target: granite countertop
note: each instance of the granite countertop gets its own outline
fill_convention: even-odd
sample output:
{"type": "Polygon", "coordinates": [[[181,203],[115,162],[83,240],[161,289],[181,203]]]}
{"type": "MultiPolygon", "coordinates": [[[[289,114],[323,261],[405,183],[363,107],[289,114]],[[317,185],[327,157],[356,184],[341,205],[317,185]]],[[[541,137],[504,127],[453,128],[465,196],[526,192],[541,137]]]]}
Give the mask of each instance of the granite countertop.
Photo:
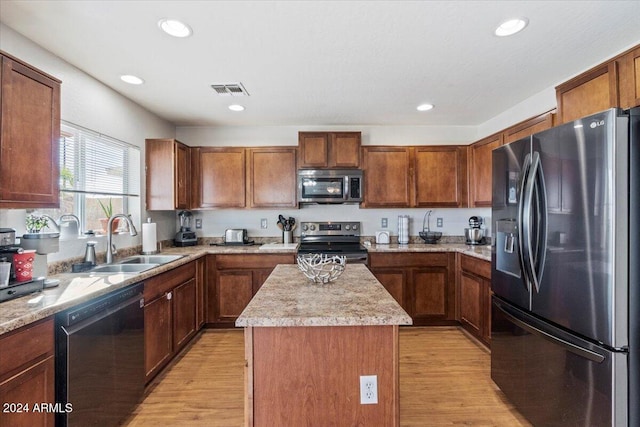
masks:
{"type": "Polygon", "coordinates": [[[297,245],[272,244],[264,248],[260,245],[250,246],[214,246],[206,245],[186,247],[172,247],[162,251],[162,255],[184,255],[180,259],[140,273],[126,273],[98,274],[89,272],[81,273],[64,273],[48,276],[49,279],[56,279],[61,280],[59,286],[36,293],[0,303],[0,335],[29,324],[111,292],[145,280],[192,261],[207,254],[236,254],[259,253],[263,254],[276,253],[296,253],[297,245]]]}
{"type": "MultiPolygon", "coordinates": [[[[11,331],[113,291],[145,280],[208,254],[243,254],[296,253],[298,244],[288,245],[273,243],[265,245],[245,246],[217,246],[203,245],[188,247],[173,247],[164,249],[161,254],[172,255],[185,255],[178,260],[140,273],[97,274],[93,273],[65,273],[50,275],[49,279],[60,279],[60,286],[37,293],[0,303],[0,335],[11,331]]],[[[490,246],[474,246],[446,243],[432,245],[420,244],[398,245],[371,245],[366,248],[370,252],[459,252],[488,261],[492,258],[490,246]]],[[[66,270],[70,270],[70,264],[66,270]]]]}
{"type": "Polygon", "coordinates": [[[349,264],[339,278],[328,284],[314,284],[305,277],[296,265],[278,265],[236,321],[236,326],[242,327],[267,326],[287,327],[292,326],[353,326],[376,325],[412,325],[411,318],[377,280],[364,264],[349,264]]]}
{"type": "Polygon", "coordinates": [[[457,252],[474,257],[487,261],[491,261],[491,245],[472,245],[453,243],[439,243],[435,244],[415,243],[411,243],[407,245],[392,244],[384,245],[371,244],[370,246],[366,246],[369,253],[384,252],[457,252]]]}

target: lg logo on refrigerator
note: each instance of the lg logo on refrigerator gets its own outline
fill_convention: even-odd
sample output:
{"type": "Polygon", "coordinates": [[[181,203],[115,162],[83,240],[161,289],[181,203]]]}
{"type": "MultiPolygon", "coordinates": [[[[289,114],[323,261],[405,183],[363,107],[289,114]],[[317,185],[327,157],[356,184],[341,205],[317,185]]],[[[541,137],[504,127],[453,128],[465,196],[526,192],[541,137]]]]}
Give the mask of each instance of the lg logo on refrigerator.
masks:
{"type": "Polygon", "coordinates": [[[595,121],[591,122],[590,127],[590,128],[595,129],[597,127],[603,126],[605,125],[605,121],[603,120],[599,120],[601,121],[595,121]]]}

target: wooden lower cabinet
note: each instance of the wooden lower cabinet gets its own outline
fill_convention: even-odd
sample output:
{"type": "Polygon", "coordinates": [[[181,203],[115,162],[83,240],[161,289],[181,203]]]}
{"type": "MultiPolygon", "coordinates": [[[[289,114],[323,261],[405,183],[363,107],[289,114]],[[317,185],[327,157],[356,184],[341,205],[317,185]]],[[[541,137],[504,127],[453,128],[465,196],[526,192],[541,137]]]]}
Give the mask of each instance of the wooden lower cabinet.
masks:
{"type": "Polygon", "coordinates": [[[211,256],[207,261],[213,280],[209,280],[208,287],[208,323],[216,327],[234,327],[235,320],[241,313],[275,267],[279,264],[295,264],[295,254],[235,254],[233,255],[221,255],[211,256]]]}
{"type": "Polygon", "coordinates": [[[196,320],[196,280],[194,278],[176,287],[173,292],[173,344],[174,348],[180,348],[189,341],[197,331],[196,320]]]}
{"type": "Polygon", "coordinates": [[[0,407],[2,411],[0,418],[0,426],[32,427],[37,426],[54,426],[54,412],[34,410],[34,405],[49,404],[55,404],[54,323],[53,318],[48,318],[42,321],[29,325],[7,334],[0,338],[0,407]]]}
{"type": "Polygon", "coordinates": [[[463,327],[487,346],[490,344],[491,326],[491,280],[490,282],[491,269],[490,262],[471,257],[466,255],[460,254],[459,293],[459,319],[463,327]]]}
{"type": "Polygon", "coordinates": [[[145,305],[144,309],[145,323],[145,369],[147,382],[151,380],[189,341],[196,333],[199,328],[197,324],[198,306],[197,301],[198,293],[196,267],[197,260],[146,280],[144,291],[145,305]]]}
{"type": "Polygon", "coordinates": [[[453,325],[457,323],[455,316],[455,253],[369,253],[369,268],[376,277],[412,318],[414,325],[453,325]]]}

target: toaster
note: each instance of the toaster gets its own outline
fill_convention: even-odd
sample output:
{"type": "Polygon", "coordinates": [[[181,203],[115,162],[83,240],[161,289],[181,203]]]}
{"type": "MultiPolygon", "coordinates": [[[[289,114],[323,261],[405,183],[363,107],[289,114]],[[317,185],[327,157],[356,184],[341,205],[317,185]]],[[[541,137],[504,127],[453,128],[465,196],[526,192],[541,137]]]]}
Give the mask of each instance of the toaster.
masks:
{"type": "Polygon", "coordinates": [[[225,244],[232,245],[241,245],[249,243],[248,238],[247,229],[225,229],[225,244]]]}

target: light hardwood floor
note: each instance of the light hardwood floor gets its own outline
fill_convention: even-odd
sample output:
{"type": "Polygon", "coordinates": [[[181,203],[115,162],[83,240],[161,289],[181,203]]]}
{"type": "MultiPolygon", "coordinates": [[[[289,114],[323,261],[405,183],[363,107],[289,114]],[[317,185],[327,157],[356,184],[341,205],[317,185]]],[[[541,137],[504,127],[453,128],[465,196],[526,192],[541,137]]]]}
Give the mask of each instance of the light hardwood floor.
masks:
{"type": "MultiPolygon", "coordinates": [[[[529,426],[525,419],[512,408],[490,378],[490,357],[489,352],[455,327],[417,327],[400,329],[400,412],[401,426],[502,426],[506,427],[529,426]]],[[[244,353],[243,334],[241,330],[205,330],[178,360],[152,383],[145,398],[125,425],[129,427],[150,426],[183,426],[234,427],[243,425],[243,373],[244,353]]]]}

